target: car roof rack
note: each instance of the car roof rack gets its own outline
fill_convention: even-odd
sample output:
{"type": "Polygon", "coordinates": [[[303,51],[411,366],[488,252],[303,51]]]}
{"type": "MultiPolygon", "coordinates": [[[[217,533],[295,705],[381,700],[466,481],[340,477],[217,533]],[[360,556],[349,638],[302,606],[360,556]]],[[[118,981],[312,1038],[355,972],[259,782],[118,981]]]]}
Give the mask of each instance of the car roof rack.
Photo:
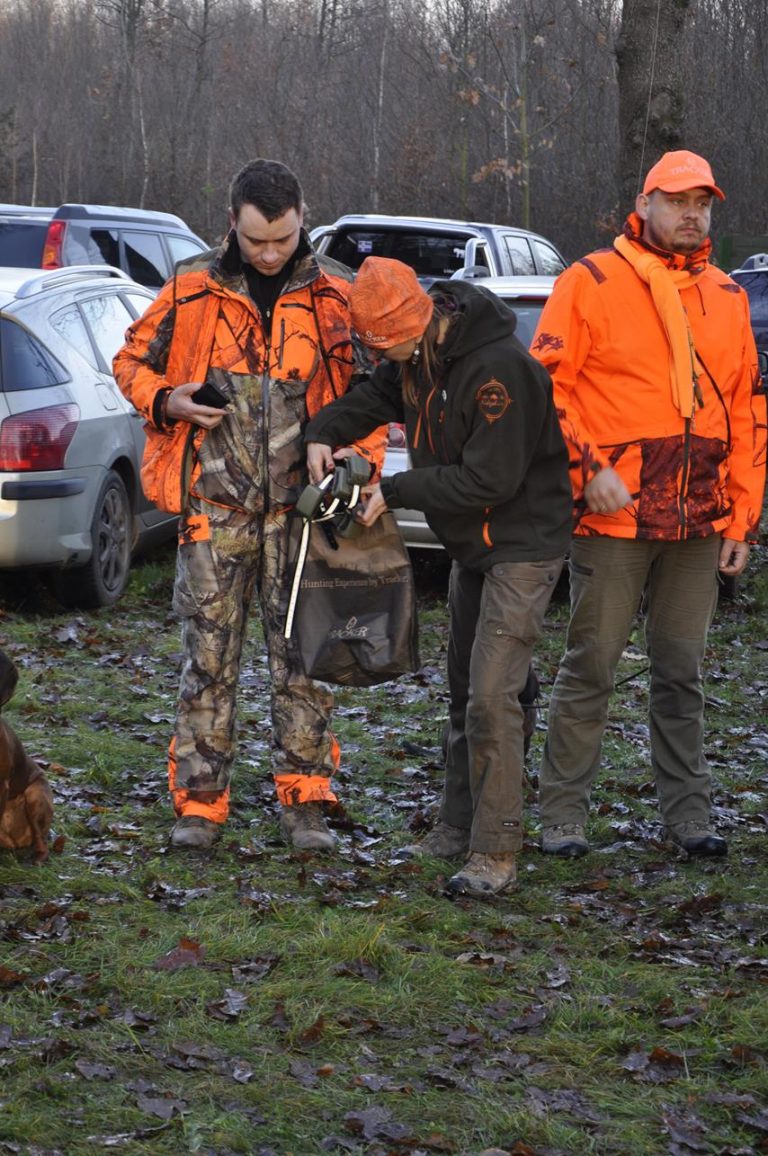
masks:
{"type": "Polygon", "coordinates": [[[429,229],[444,230],[477,230],[490,229],[506,231],[513,233],[538,236],[540,235],[523,226],[446,217],[428,217],[406,214],[350,213],[342,215],[333,222],[333,226],[357,224],[385,228],[422,228],[425,232],[429,229]]]}
{"type": "Polygon", "coordinates": [[[110,217],[122,223],[131,223],[155,225],[159,224],[176,228],[187,228],[185,222],[178,216],[164,211],[140,209],[132,207],[67,202],[59,206],[53,214],[54,219],[78,220],[110,217]]]}
{"type": "Polygon", "coordinates": [[[768,254],[764,253],[757,253],[745,259],[737,271],[750,271],[760,269],[764,269],[768,267],[768,254]]]}
{"type": "Polygon", "coordinates": [[[55,207],[51,206],[23,205],[12,203],[0,203],[0,216],[34,216],[38,217],[51,216],[55,213],[55,207]]]}
{"type": "Polygon", "coordinates": [[[50,288],[90,279],[122,280],[132,283],[132,279],[122,270],[110,265],[72,265],[57,269],[40,271],[21,284],[15,295],[17,299],[24,299],[33,296],[50,288]]]}

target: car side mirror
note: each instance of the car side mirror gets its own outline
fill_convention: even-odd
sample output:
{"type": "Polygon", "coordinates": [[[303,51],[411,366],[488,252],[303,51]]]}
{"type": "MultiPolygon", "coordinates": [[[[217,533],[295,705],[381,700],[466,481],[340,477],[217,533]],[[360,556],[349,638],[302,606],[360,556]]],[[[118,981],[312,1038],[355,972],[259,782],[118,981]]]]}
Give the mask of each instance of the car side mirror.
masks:
{"type": "Polygon", "coordinates": [[[465,280],[471,280],[491,276],[490,271],[487,266],[478,265],[464,266],[452,273],[450,279],[465,280]]]}

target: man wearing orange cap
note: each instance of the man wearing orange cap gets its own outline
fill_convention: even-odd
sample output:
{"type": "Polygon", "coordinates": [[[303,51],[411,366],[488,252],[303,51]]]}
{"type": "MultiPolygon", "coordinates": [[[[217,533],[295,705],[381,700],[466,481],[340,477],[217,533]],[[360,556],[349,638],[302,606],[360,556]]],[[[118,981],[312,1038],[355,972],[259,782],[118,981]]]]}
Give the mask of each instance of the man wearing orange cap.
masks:
{"type": "Polygon", "coordinates": [[[527,683],[532,651],[563,562],[570,534],[571,499],[566,454],[547,375],[514,336],[516,316],[500,299],[483,288],[463,281],[437,281],[426,294],[412,269],[398,261],[372,257],[363,263],[349,294],[351,322],[364,344],[384,357],[371,378],[321,410],[306,426],[310,477],[321,479],[343,448],[386,421],[405,422],[413,466],[371,487],[362,521],[369,526],[386,507],[422,509],[429,525],[453,560],[449,596],[448,678],[450,691],[450,726],[439,820],[414,852],[467,860],[449,882],[448,889],[485,898],[513,885],[522,839],[524,728],[520,697],[527,683]]]}
{"type": "Polygon", "coordinates": [[[570,554],[571,614],[566,650],[553,690],[540,781],[542,851],[573,857],[587,853],[586,821],[616,669],[642,597],[650,667],[650,738],[652,766],[667,838],[689,855],[725,856],[727,841],[710,827],[711,775],[703,754],[702,662],[717,597],[717,575],[737,575],[743,570],[758,529],[765,475],[765,417],[745,292],[709,261],[712,199],[725,199],[706,160],[688,151],[667,152],[650,170],[623,231],[610,249],[589,254],[562,274],[543,313],[530,350],[551,373],[558,412],[569,451],[577,524],[570,554]]]}

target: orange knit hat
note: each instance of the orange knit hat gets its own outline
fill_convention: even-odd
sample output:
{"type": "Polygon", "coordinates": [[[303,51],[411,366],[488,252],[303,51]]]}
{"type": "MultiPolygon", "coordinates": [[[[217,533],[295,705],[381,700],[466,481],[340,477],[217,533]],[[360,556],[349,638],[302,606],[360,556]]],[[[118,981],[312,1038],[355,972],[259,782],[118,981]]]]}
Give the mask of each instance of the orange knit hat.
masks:
{"type": "Polygon", "coordinates": [[[643,192],[646,196],[657,189],[669,193],[680,192],[698,188],[706,188],[718,198],[724,201],[725,195],[715,183],[711,167],[705,159],[684,149],[665,153],[649,171],[644,182],[643,192]]]}
{"type": "Polygon", "coordinates": [[[421,286],[413,269],[400,261],[378,257],[367,257],[362,264],[349,293],[349,305],[352,324],[364,344],[373,348],[385,350],[423,335],[433,314],[434,303],[421,286]]]}

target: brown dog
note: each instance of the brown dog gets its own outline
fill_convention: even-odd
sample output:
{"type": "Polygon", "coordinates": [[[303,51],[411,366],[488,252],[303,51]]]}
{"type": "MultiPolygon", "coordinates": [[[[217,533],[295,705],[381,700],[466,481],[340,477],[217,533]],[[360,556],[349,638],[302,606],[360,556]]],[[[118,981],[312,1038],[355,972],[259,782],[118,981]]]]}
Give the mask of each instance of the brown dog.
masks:
{"type": "MultiPolygon", "coordinates": [[[[10,726],[0,719],[0,849],[18,850],[32,848],[36,862],[41,863],[49,857],[48,837],[53,815],[53,800],[49,785],[40,767],[26,753],[21,743],[10,726]]],[[[14,663],[4,651],[0,650],[0,708],[6,704],[13,695],[18,679],[18,673],[14,663]]]]}

